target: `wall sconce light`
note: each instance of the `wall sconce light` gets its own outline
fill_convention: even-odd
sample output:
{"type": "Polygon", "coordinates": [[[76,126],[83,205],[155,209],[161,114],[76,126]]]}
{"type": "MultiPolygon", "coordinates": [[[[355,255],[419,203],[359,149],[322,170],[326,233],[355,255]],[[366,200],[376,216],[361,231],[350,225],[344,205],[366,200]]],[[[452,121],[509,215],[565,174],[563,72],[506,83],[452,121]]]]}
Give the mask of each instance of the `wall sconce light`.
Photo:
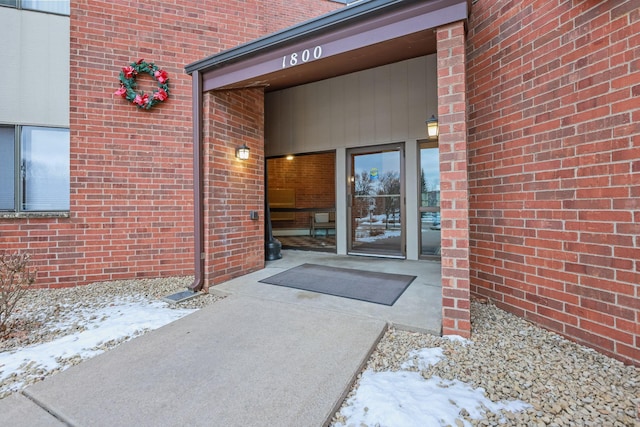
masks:
{"type": "Polygon", "coordinates": [[[286,160],[291,161],[295,158],[294,157],[293,155],[287,155],[286,158],[286,160]]]}
{"type": "Polygon", "coordinates": [[[250,151],[249,147],[245,144],[243,144],[243,145],[237,148],[236,149],[236,158],[240,160],[248,160],[249,158],[250,151]]]}
{"type": "Polygon", "coordinates": [[[434,140],[432,139],[437,139],[439,134],[439,127],[437,118],[433,115],[432,114],[431,118],[426,121],[428,138],[434,140]]]}

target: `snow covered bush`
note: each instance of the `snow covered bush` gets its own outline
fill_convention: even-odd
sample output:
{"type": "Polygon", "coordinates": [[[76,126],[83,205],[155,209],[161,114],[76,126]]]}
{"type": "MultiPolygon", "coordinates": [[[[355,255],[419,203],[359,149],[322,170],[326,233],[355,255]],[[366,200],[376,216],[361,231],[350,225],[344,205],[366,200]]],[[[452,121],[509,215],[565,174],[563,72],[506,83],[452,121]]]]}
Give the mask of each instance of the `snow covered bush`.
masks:
{"type": "Polygon", "coordinates": [[[30,255],[26,253],[18,254],[19,253],[11,254],[3,253],[0,257],[0,336],[7,334],[7,322],[18,301],[22,298],[29,288],[35,282],[36,272],[29,267],[30,255]]]}

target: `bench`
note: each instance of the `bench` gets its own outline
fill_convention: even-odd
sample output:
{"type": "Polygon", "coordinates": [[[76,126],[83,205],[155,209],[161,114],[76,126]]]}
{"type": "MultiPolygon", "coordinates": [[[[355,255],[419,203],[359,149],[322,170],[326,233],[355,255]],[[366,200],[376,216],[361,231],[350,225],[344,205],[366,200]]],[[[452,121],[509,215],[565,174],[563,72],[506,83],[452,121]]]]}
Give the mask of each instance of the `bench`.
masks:
{"type": "Polygon", "coordinates": [[[310,217],[311,219],[310,234],[311,238],[316,236],[316,230],[325,230],[325,236],[329,236],[329,230],[335,230],[335,212],[322,212],[318,213],[312,213],[310,217]]]}

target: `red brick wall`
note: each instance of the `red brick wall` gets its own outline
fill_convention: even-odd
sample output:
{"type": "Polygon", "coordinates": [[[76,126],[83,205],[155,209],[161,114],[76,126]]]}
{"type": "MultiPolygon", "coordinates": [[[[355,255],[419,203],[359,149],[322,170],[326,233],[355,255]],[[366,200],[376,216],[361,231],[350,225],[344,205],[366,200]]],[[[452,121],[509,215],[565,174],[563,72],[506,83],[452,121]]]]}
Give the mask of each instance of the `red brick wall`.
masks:
{"type": "Polygon", "coordinates": [[[270,0],[258,2],[263,12],[263,29],[265,34],[286,28],[296,23],[299,23],[307,19],[300,17],[316,17],[330,12],[345,6],[339,3],[327,0],[309,0],[300,2],[288,0],[270,0]]]}
{"type": "MultiPolygon", "coordinates": [[[[268,159],[268,183],[270,188],[295,189],[295,208],[328,208],[335,209],[335,192],[336,188],[335,175],[335,152],[296,156],[291,161],[284,158],[268,159]]],[[[304,212],[295,214],[295,221],[273,221],[273,228],[308,228],[310,224],[310,212],[304,212]]]]}
{"type": "Polygon", "coordinates": [[[547,328],[627,362],[640,363],[640,149],[640,5],[636,0],[563,2],[545,0],[526,2],[480,0],[473,5],[468,32],[469,153],[470,157],[472,292],[492,298],[499,306],[547,328]]]}
{"type": "MultiPolygon", "coordinates": [[[[39,270],[37,284],[41,286],[68,286],[102,280],[193,274],[192,132],[191,127],[191,78],[183,72],[186,64],[339,7],[337,3],[319,0],[306,0],[292,5],[283,1],[243,1],[205,2],[198,0],[74,0],[71,4],[70,39],[71,218],[0,219],[0,250],[31,252],[39,270]],[[118,87],[118,75],[122,67],[141,58],[154,63],[169,73],[171,98],[149,111],[139,110],[113,94],[118,87]]],[[[260,202],[243,193],[240,203],[248,202],[237,210],[244,213],[260,202]]],[[[251,268],[256,264],[252,257],[247,266],[219,265],[222,277],[234,268],[251,268]]],[[[152,79],[141,76],[138,80],[142,89],[152,90],[152,79]]],[[[257,187],[261,185],[261,169],[256,166],[252,171],[257,187]]],[[[237,221],[244,227],[244,217],[237,221]]],[[[255,154],[262,149],[255,145],[255,154]]]]}
{"type": "Polygon", "coordinates": [[[463,21],[437,29],[438,96],[439,144],[441,185],[440,198],[442,230],[441,241],[443,334],[447,335],[452,334],[469,337],[471,328],[470,317],[469,256],[469,204],[467,168],[466,115],[465,30],[463,21]]]}
{"type": "Polygon", "coordinates": [[[264,93],[262,88],[211,92],[204,95],[208,98],[204,114],[204,190],[205,238],[205,284],[217,284],[263,267],[264,263],[264,136],[263,132],[264,112],[264,93]],[[235,158],[235,149],[245,143],[250,149],[250,159],[243,161],[235,158]],[[259,212],[259,220],[251,220],[250,211],[259,212]]]}

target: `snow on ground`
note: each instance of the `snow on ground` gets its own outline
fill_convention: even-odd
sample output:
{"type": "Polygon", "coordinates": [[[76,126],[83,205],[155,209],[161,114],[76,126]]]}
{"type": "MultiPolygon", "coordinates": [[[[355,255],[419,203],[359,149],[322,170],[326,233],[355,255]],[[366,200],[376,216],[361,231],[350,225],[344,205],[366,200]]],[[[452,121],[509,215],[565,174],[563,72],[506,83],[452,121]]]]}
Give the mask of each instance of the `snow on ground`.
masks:
{"type": "MultiPolygon", "coordinates": [[[[413,367],[423,370],[443,359],[444,355],[441,348],[425,348],[410,352],[409,359],[401,365],[401,370],[378,372],[367,370],[362,375],[354,395],[347,400],[347,404],[340,412],[344,419],[344,423],[336,423],[335,427],[352,426],[407,427],[472,425],[460,415],[465,414],[474,419],[482,419],[487,410],[498,413],[503,410],[515,413],[531,406],[526,403],[518,400],[493,402],[486,397],[483,388],[475,388],[458,380],[447,381],[437,376],[426,379],[418,372],[407,370],[413,367]]],[[[463,338],[452,336],[452,340],[466,342],[463,338]]]]}
{"type": "Polygon", "coordinates": [[[425,380],[420,373],[402,370],[395,372],[381,372],[365,371],[362,376],[356,394],[348,401],[348,405],[341,412],[346,418],[346,426],[383,426],[396,427],[439,426],[456,425],[456,420],[461,421],[466,427],[471,425],[459,415],[465,410],[471,418],[482,419],[487,408],[494,413],[503,410],[514,412],[526,409],[529,405],[520,401],[509,401],[493,402],[486,398],[482,388],[475,389],[459,380],[448,381],[435,376],[425,380]]]}
{"type": "Polygon", "coordinates": [[[122,342],[133,338],[151,330],[156,329],[195,311],[195,309],[171,309],[166,303],[139,298],[121,298],[113,301],[109,306],[91,310],[83,309],[76,311],[75,315],[59,324],[49,326],[52,330],[64,328],[81,320],[86,329],[70,334],[60,336],[53,340],[0,353],[0,396],[9,391],[17,391],[22,389],[29,378],[41,377],[54,371],[63,370],[74,364],[73,359],[88,359],[102,353],[115,342],[122,342]],[[17,381],[7,380],[13,376],[17,381]]]}

